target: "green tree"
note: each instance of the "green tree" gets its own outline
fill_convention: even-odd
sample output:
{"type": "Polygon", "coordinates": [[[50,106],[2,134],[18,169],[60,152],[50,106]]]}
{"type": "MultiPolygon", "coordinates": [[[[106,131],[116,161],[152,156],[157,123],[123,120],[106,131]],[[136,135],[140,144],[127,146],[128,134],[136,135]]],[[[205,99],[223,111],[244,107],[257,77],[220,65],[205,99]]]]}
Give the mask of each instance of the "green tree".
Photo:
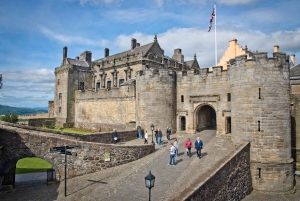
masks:
{"type": "Polygon", "coordinates": [[[1,120],[6,122],[13,123],[17,123],[18,121],[18,115],[14,114],[5,114],[5,115],[1,117],[1,120]]]}

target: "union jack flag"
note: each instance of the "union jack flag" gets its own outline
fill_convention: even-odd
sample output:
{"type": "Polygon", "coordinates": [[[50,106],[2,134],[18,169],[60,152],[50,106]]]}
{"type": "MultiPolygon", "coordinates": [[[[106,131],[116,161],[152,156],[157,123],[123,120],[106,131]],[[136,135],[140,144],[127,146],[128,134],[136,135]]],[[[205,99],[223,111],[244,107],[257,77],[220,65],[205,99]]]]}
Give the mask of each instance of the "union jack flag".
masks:
{"type": "Polygon", "coordinates": [[[215,7],[214,5],[213,9],[210,20],[210,23],[208,32],[210,32],[214,18],[215,18],[215,7]]]}

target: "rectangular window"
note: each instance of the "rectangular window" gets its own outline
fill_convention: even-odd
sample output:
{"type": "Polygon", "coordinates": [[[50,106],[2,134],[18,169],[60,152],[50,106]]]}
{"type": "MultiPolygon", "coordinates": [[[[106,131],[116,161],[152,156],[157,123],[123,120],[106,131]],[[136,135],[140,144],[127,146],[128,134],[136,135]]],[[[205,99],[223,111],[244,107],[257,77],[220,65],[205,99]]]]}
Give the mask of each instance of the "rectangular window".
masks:
{"type": "Polygon", "coordinates": [[[261,99],[261,88],[259,88],[259,99],[261,99]]]}
{"type": "Polygon", "coordinates": [[[57,85],[61,84],[60,83],[60,79],[57,80],[57,85]]]}
{"type": "Polygon", "coordinates": [[[262,122],[258,121],[258,132],[260,132],[260,123],[262,122]]]}
{"type": "Polygon", "coordinates": [[[111,89],[111,81],[107,81],[107,89],[111,89]]]}
{"type": "Polygon", "coordinates": [[[84,90],[84,82],[80,82],[80,88],[78,89],[83,90],[84,90]]]}
{"type": "Polygon", "coordinates": [[[59,107],[59,113],[61,113],[62,109],[63,108],[59,107]]]}
{"type": "Polygon", "coordinates": [[[124,84],[124,79],[119,79],[119,84],[120,86],[123,82],[124,84]]]}
{"type": "Polygon", "coordinates": [[[230,102],[231,100],[231,93],[227,93],[227,101],[230,102]]]}
{"type": "Polygon", "coordinates": [[[62,97],[62,93],[59,93],[59,98],[61,101],[62,97]]]}
{"type": "Polygon", "coordinates": [[[184,102],[184,97],[185,96],[181,95],[181,102],[184,102]]]}
{"type": "Polygon", "coordinates": [[[96,85],[96,86],[97,91],[100,87],[100,82],[97,82],[96,85]]]}

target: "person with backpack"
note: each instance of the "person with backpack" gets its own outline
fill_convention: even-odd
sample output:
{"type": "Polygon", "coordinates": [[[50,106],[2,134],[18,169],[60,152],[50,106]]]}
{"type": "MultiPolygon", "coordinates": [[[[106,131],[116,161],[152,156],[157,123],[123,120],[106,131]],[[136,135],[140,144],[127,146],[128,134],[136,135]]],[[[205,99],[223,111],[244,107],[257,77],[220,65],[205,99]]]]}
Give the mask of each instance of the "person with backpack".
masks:
{"type": "Polygon", "coordinates": [[[195,148],[197,151],[197,158],[198,156],[200,160],[201,157],[201,150],[203,146],[203,143],[200,139],[200,137],[197,137],[197,140],[195,142],[195,148]]]}
{"type": "Polygon", "coordinates": [[[185,146],[184,146],[187,150],[187,156],[190,156],[191,158],[191,149],[193,145],[191,141],[190,142],[190,138],[189,137],[185,143],[185,146]]]}

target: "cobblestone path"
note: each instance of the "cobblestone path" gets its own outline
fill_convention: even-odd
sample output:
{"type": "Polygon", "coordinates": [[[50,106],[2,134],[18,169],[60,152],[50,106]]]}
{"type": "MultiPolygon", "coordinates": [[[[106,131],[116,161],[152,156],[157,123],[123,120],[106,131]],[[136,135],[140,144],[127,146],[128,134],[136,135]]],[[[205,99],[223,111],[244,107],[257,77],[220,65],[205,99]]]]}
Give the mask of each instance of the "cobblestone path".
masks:
{"type": "MultiPolygon", "coordinates": [[[[215,130],[206,130],[195,135],[179,134],[172,135],[171,137],[177,137],[179,142],[179,150],[180,156],[176,158],[177,166],[168,166],[169,158],[169,143],[165,140],[163,146],[156,146],[156,151],[152,154],[137,161],[95,173],[81,176],[67,180],[67,197],[64,196],[64,182],[53,184],[48,186],[28,187],[16,188],[13,192],[0,195],[0,201],[19,201],[35,200],[39,201],[56,200],[79,200],[128,201],[141,201],[149,199],[149,191],[145,186],[145,177],[150,171],[156,178],[154,187],[151,191],[151,200],[156,201],[165,201],[171,198],[174,194],[178,193],[194,181],[193,178],[200,177],[208,173],[213,164],[230,152],[234,147],[228,139],[223,139],[215,138],[215,130]],[[193,154],[191,158],[187,157],[183,145],[188,136],[190,137],[193,143],[198,135],[204,143],[204,147],[202,151],[203,158],[200,159],[196,157],[195,149],[192,150],[193,154]]],[[[279,200],[300,200],[300,190],[298,181],[298,190],[293,194],[282,195],[266,194],[254,192],[242,201],[279,200]]],[[[138,139],[125,144],[142,144],[143,140],[138,139]]]]}

